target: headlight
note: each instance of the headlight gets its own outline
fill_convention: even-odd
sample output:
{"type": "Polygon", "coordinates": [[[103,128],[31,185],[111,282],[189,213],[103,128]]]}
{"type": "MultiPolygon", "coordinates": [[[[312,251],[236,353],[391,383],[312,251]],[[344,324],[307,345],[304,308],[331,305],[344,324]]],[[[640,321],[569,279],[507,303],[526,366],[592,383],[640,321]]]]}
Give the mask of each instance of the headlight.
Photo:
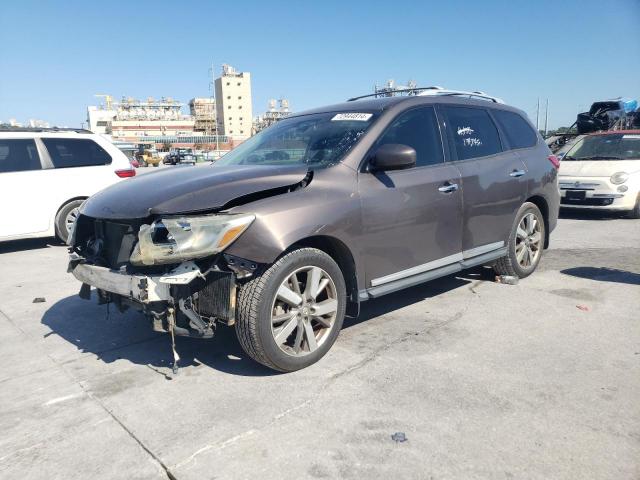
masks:
{"type": "Polygon", "coordinates": [[[135,265],[152,265],[174,263],[210,256],[223,250],[242,234],[255,218],[255,216],[242,214],[228,215],[218,215],[170,217],[160,219],[149,225],[142,225],[138,235],[138,242],[130,258],[131,263],[135,265]]]}
{"type": "Polygon", "coordinates": [[[612,175],[611,174],[610,180],[612,184],[618,185],[624,183],[628,180],[629,176],[629,174],[625,172],[617,172],[612,175]]]}

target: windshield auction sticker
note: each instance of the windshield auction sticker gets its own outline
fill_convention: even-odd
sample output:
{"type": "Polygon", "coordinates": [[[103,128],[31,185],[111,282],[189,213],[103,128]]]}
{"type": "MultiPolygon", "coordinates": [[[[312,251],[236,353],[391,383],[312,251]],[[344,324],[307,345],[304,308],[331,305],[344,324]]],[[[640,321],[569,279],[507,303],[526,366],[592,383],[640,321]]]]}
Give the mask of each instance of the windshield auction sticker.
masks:
{"type": "Polygon", "coordinates": [[[372,117],[372,113],[358,113],[352,112],[354,113],[340,113],[335,115],[330,121],[368,121],[372,117]]]}

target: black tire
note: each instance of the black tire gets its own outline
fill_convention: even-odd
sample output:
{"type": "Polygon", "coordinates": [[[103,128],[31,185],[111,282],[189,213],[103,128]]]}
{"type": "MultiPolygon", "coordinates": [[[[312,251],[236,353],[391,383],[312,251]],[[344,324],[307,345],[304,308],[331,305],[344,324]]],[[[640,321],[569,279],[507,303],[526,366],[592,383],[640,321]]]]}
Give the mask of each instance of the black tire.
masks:
{"type": "Polygon", "coordinates": [[[522,205],[517,214],[509,237],[507,248],[507,255],[497,260],[493,267],[496,274],[514,276],[520,278],[525,278],[535,271],[542,257],[546,235],[546,226],[543,215],[537,206],[531,202],[527,202],[522,205]],[[540,234],[539,253],[530,266],[524,267],[518,262],[516,255],[517,233],[518,227],[523,218],[529,214],[535,215],[537,221],[540,226],[540,234]]]}
{"type": "Polygon", "coordinates": [[[237,307],[236,332],[239,341],[245,353],[260,364],[281,372],[290,372],[304,368],[320,360],[335,342],[343,323],[346,306],[346,288],[342,272],[334,260],[324,252],[313,248],[302,248],[289,252],[267,269],[239,288],[237,307]],[[295,271],[306,266],[319,267],[327,273],[335,284],[338,304],[335,320],[323,343],[315,350],[302,356],[293,356],[282,351],[277,345],[272,333],[271,320],[271,311],[276,294],[282,282],[295,271]]]}
{"type": "Polygon", "coordinates": [[[55,231],[56,237],[66,244],[68,238],[67,219],[74,210],[77,210],[84,201],[85,200],[72,200],[60,208],[56,216],[55,223],[55,231]]]}

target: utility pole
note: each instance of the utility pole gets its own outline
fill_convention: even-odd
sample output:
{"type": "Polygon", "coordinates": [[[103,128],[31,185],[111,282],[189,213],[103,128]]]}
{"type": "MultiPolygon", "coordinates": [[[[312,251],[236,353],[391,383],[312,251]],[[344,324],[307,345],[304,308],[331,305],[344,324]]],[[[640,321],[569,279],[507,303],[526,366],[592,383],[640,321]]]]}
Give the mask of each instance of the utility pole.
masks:
{"type": "Polygon", "coordinates": [[[536,115],[536,131],[539,131],[539,116],[540,104],[540,100],[539,96],[537,100],[536,115]]]}
{"type": "Polygon", "coordinates": [[[210,80],[209,85],[211,92],[211,96],[213,100],[213,104],[215,108],[215,129],[216,149],[216,153],[219,159],[219,133],[217,113],[217,100],[215,96],[215,73],[214,66],[213,61],[209,70],[211,75],[211,79],[210,80]]]}
{"type": "Polygon", "coordinates": [[[549,105],[549,101],[547,97],[546,101],[545,116],[544,134],[546,138],[547,133],[548,121],[549,105]]]}

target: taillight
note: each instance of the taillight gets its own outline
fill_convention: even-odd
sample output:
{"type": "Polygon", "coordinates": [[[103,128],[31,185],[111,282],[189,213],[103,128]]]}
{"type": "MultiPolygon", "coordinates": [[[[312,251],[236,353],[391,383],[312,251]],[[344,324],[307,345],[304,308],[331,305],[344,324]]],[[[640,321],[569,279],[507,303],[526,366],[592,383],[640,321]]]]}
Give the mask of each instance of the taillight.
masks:
{"type": "Polygon", "coordinates": [[[549,154],[548,159],[553,165],[556,169],[559,169],[560,165],[560,160],[554,155],[550,155],[549,154]]]}
{"type": "Polygon", "coordinates": [[[132,168],[133,169],[120,170],[116,170],[115,172],[117,176],[121,178],[125,178],[132,177],[136,175],[136,171],[132,168]]]}

